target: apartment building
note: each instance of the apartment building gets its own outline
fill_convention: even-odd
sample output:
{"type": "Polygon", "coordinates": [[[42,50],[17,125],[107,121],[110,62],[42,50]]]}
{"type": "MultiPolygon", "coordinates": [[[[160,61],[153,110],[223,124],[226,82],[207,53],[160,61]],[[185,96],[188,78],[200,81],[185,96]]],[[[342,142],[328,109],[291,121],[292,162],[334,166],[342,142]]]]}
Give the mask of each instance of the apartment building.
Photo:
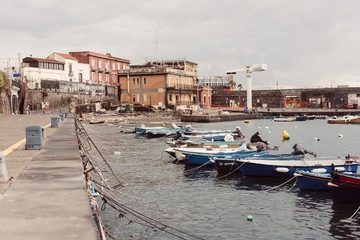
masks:
{"type": "Polygon", "coordinates": [[[75,58],[81,63],[89,65],[89,79],[90,79],[89,83],[94,84],[98,84],[114,86],[118,86],[117,77],[117,71],[127,69],[131,61],[122,58],[114,57],[109,53],[105,54],[97,53],[89,51],[82,51],[80,52],[70,52],[69,54],[75,58]]]}
{"type": "MultiPolygon", "coordinates": [[[[202,88],[197,86],[197,64],[183,59],[185,60],[157,61],[147,61],[142,65],[131,65],[129,69],[118,71],[120,102],[137,104],[150,105],[156,107],[166,107],[184,105],[182,106],[187,106],[204,103],[204,99],[196,96],[202,96],[202,88]]],[[[206,93],[206,105],[209,102],[208,91],[206,93]]]]}

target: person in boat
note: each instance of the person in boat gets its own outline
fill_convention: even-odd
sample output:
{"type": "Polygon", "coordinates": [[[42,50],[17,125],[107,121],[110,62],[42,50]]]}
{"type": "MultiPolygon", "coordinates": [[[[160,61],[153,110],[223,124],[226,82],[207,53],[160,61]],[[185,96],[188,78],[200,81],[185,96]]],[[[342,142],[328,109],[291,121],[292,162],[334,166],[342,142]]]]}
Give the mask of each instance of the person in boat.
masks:
{"type": "Polygon", "coordinates": [[[296,143],[293,147],[293,149],[294,151],[290,154],[295,155],[302,155],[309,154],[314,156],[314,157],[318,156],[314,153],[315,152],[309,151],[304,148],[299,144],[296,143]]]}
{"type": "Polygon", "coordinates": [[[271,147],[267,144],[263,143],[265,142],[258,141],[260,142],[257,142],[256,146],[256,150],[257,152],[261,152],[269,150],[278,150],[278,146],[271,147]]]}
{"type": "Polygon", "coordinates": [[[255,132],[257,133],[253,134],[250,140],[251,143],[263,142],[264,143],[267,145],[270,143],[268,141],[264,141],[260,136],[259,132],[255,132]]]}
{"type": "Polygon", "coordinates": [[[238,125],[238,128],[237,126],[235,130],[236,134],[235,139],[241,139],[245,138],[245,136],[242,132],[240,127],[238,125]]]}

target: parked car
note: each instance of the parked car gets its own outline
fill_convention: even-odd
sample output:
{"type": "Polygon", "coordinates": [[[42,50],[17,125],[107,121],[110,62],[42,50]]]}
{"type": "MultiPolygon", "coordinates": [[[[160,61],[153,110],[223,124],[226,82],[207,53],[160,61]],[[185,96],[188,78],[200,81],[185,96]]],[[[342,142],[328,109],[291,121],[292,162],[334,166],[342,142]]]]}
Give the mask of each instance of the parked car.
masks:
{"type": "Polygon", "coordinates": [[[354,105],[350,103],[347,103],[345,106],[346,109],[353,109],[354,107],[354,105]]]}

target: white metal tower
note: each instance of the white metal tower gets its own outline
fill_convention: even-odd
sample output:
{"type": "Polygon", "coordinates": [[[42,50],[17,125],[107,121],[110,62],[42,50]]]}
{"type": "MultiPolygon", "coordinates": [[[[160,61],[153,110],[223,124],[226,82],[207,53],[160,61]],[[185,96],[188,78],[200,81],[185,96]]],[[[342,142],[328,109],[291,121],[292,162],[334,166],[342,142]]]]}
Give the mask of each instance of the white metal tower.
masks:
{"type": "Polygon", "coordinates": [[[227,70],[227,74],[235,74],[238,72],[246,72],[247,80],[247,107],[249,111],[252,107],[252,88],[251,73],[253,72],[257,72],[264,71],[267,69],[267,65],[265,64],[254,64],[251,66],[241,67],[229,70],[228,72],[227,70]]]}

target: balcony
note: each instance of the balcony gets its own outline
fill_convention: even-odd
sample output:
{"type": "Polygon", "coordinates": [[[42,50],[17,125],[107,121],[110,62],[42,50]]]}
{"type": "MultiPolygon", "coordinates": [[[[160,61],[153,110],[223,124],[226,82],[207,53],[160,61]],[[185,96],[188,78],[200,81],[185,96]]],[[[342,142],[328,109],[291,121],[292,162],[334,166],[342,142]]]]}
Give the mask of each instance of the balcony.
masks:
{"type": "Polygon", "coordinates": [[[105,71],[107,73],[111,73],[113,71],[109,68],[106,68],[105,71]]]}
{"type": "Polygon", "coordinates": [[[173,85],[167,86],[168,89],[185,90],[197,90],[197,85],[187,84],[177,84],[173,85]]]}
{"type": "Polygon", "coordinates": [[[91,71],[98,71],[97,67],[96,66],[92,66],[91,69],[91,71]]]}
{"type": "Polygon", "coordinates": [[[105,72],[105,69],[100,67],[98,67],[98,71],[101,72],[105,72]]]}
{"type": "Polygon", "coordinates": [[[11,83],[11,85],[15,87],[20,88],[20,83],[16,81],[12,80],[11,83]]]}

